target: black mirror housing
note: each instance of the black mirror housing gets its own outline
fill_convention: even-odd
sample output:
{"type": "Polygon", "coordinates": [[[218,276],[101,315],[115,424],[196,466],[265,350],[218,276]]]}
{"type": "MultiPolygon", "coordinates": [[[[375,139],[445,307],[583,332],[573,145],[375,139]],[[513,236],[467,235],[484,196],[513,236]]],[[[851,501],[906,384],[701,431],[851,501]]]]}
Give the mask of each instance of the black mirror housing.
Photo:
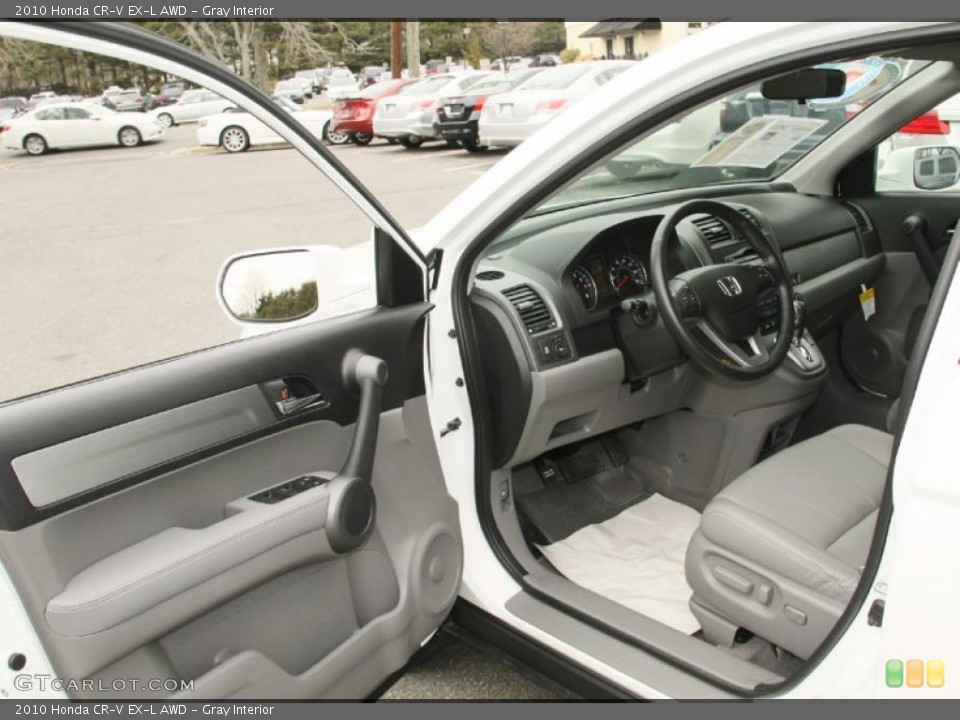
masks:
{"type": "Polygon", "coordinates": [[[846,75],[842,70],[823,68],[808,68],[767,80],[762,84],[761,91],[764,98],[771,100],[795,100],[799,102],[804,102],[808,100],[839,97],[843,95],[846,89],[846,75]]]}

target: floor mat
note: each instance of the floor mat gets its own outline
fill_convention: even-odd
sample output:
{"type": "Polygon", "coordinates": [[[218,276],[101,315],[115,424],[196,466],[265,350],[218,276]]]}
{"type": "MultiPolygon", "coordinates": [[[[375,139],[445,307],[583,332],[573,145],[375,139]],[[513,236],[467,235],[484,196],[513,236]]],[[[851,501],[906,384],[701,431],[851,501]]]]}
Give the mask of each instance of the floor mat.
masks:
{"type": "Polygon", "coordinates": [[[649,496],[644,475],[635,467],[627,463],[628,459],[614,440],[605,439],[584,443],[572,449],[562,449],[541,460],[539,470],[531,465],[515,473],[514,483],[517,494],[517,501],[525,519],[534,526],[539,535],[529,538],[534,541],[556,542],[587,526],[613,518],[629,506],[649,496]]]}
{"type": "Polygon", "coordinates": [[[573,582],[600,595],[688,634],[699,630],[699,624],[689,609],[688,602],[691,593],[684,576],[684,563],[687,546],[700,521],[698,511],[654,493],[650,498],[632,506],[611,519],[582,528],[563,540],[539,548],[543,554],[558,571],[573,582]]]}

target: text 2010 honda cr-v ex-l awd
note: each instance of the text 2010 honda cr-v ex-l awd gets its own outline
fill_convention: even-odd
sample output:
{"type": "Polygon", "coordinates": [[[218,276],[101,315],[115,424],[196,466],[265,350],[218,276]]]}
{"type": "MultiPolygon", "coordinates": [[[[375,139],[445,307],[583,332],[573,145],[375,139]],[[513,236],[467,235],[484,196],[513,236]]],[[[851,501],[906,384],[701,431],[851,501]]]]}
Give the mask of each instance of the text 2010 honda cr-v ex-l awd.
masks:
{"type": "MultiPolygon", "coordinates": [[[[956,696],[944,667],[960,661],[955,603],[960,575],[956,433],[960,391],[960,289],[957,274],[960,156],[952,145],[907,148],[902,192],[877,191],[878,147],[898,129],[960,91],[958,23],[721,23],[645,59],[548,123],[411,237],[327,149],[264,95],[193,52],[134,28],[99,23],[3,23],[0,34],[143,63],[209,89],[242,107],[287,140],[367,215],[377,264],[367,280],[353,272],[351,251],[319,244],[227,256],[216,284],[222,309],[239,325],[236,342],[0,404],[0,542],[4,654],[26,656],[29,672],[96,681],[137,676],[174,679],[155,697],[364,697],[398,669],[449,615],[552,670],[576,668],[597,694],[658,698],[956,696]],[[769,100],[730,133],[695,112],[747,95],[769,100]],[[911,690],[889,678],[909,662],[925,679],[911,690]],[[606,169],[620,153],[629,153],[631,172],[606,169]]],[[[76,683],[65,694],[97,698],[97,685],[76,683]]],[[[7,337],[3,353],[17,353],[21,338],[7,337]]]]}

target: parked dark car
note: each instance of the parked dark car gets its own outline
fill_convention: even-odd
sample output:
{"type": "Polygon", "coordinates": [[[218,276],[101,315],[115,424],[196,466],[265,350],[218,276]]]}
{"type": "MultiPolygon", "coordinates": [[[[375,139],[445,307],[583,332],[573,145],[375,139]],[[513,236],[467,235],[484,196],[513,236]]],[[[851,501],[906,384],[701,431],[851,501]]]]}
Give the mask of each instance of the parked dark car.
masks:
{"type": "Polygon", "coordinates": [[[338,100],[333,104],[333,117],[330,128],[332,132],[349,134],[354,142],[360,145],[369,144],[373,138],[373,119],[377,104],[383,98],[399,94],[406,88],[419,82],[419,79],[391,79],[378,82],[362,90],[358,97],[338,100]]]}
{"type": "Polygon", "coordinates": [[[105,105],[118,112],[133,111],[143,112],[154,108],[155,104],[152,96],[135,89],[123,91],[105,99],[105,105]]]}
{"type": "Polygon", "coordinates": [[[304,104],[306,100],[306,95],[299,81],[290,79],[278,81],[275,85],[272,95],[273,98],[284,97],[297,104],[304,104]]]}
{"type": "Polygon", "coordinates": [[[159,94],[154,97],[154,106],[156,107],[174,104],[178,101],[187,88],[186,82],[170,82],[163,85],[159,94]]]}
{"type": "Polygon", "coordinates": [[[471,153],[478,153],[487,150],[487,146],[480,144],[478,140],[478,122],[487,98],[492,95],[512,90],[540,71],[539,69],[530,69],[502,75],[495,75],[478,83],[469,90],[468,94],[443,98],[437,104],[437,113],[434,128],[438,137],[449,142],[457,142],[471,153]]]}
{"type": "Polygon", "coordinates": [[[528,67],[534,68],[553,67],[563,64],[559,56],[555,54],[541,54],[533,57],[528,67]]]}

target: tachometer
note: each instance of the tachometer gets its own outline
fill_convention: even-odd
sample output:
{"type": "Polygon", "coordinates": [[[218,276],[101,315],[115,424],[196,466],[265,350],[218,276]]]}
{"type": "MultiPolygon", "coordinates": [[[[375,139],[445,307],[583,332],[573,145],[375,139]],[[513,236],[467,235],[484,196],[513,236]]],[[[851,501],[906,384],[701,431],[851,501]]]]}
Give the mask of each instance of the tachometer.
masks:
{"type": "Polygon", "coordinates": [[[571,279],[574,287],[580,296],[587,310],[592,310],[596,308],[598,300],[598,293],[597,286],[592,276],[582,266],[574,266],[571,271],[571,279]]]}
{"type": "Polygon", "coordinates": [[[623,254],[613,259],[609,266],[609,273],[611,284],[619,297],[630,297],[642,293],[649,285],[646,269],[642,263],[630,254],[623,254]]]}

